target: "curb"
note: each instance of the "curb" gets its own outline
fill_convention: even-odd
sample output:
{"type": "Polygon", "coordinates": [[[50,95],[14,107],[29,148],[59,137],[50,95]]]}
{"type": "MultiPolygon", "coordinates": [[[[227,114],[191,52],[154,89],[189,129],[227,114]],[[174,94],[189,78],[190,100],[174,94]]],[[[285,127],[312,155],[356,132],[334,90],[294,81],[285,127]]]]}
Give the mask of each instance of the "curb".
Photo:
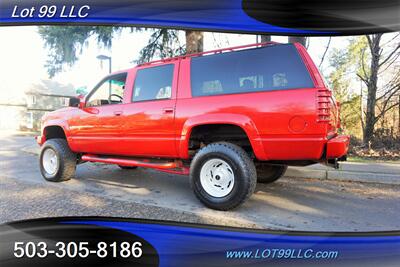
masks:
{"type": "Polygon", "coordinates": [[[285,177],[296,178],[313,178],[330,180],[343,181],[357,182],[370,183],[389,184],[394,185],[400,185],[400,175],[388,173],[357,172],[338,170],[322,170],[312,169],[305,167],[289,167],[286,172],[285,177]]]}
{"type": "Polygon", "coordinates": [[[400,175],[395,174],[379,173],[356,172],[344,171],[327,171],[327,179],[330,180],[353,181],[368,183],[378,183],[385,184],[400,185],[400,175]]]}
{"type": "MultiPolygon", "coordinates": [[[[365,172],[359,171],[360,172],[329,169],[321,169],[309,167],[289,167],[285,174],[285,177],[292,178],[309,178],[325,180],[348,181],[352,182],[375,183],[383,184],[400,185],[400,174],[388,173],[365,172]]],[[[28,146],[21,149],[24,152],[36,155],[40,154],[40,148],[37,144],[33,146],[28,146]]]]}

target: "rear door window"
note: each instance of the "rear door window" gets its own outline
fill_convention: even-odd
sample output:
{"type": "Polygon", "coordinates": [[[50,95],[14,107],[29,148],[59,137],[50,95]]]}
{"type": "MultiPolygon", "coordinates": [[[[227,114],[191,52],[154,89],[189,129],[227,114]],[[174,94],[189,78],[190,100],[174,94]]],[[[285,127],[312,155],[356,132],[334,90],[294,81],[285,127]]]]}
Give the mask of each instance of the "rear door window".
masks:
{"type": "Polygon", "coordinates": [[[259,48],[219,54],[207,56],[193,57],[191,60],[191,79],[192,95],[197,96],[227,94],[241,93],[262,91],[307,88],[314,87],[312,80],[296,48],[292,44],[286,45],[277,45],[259,48]]]}
{"type": "Polygon", "coordinates": [[[172,64],[162,65],[164,66],[151,67],[147,68],[138,70],[136,74],[135,83],[134,81],[133,100],[134,102],[143,101],[163,99],[170,99],[172,95],[172,85],[174,65],[172,64]]]}

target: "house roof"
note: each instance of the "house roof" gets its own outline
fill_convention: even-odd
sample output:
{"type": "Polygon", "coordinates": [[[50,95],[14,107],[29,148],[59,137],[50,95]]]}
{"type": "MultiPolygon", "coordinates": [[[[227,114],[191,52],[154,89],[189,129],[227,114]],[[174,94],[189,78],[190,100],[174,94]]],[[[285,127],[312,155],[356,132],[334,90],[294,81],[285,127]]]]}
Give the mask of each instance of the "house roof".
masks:
{"type": "Polygon", "coordinates": [[[51,95],[58,96],[63,96],[67,97],[76,96],[76,92],[72,84],[62,84],[56,81],[52,80],[45,80],[43,79],[36,83],[33,83],[25,90],[25,94],[51,95]]]}

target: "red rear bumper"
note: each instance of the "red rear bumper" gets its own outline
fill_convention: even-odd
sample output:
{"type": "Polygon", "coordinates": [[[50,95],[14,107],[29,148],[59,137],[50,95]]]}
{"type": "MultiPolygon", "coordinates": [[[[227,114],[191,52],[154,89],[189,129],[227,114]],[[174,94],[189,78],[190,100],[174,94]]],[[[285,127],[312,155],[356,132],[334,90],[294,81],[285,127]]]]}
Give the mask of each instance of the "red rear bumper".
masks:
{"type": "Polygon", "coordinates": [[[348,151],[349,146],[350,136],[346,135],[339,135],[334,138],[330,139],[327,143],[326,158],[329,159],[333,159],[340,158],[346,155],[348,151]]]}

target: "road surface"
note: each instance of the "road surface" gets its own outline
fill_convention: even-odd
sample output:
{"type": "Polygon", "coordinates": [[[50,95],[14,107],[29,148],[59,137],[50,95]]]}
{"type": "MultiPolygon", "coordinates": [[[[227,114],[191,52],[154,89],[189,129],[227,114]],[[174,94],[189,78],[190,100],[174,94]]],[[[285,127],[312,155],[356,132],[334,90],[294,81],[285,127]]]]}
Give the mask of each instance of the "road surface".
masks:
{"type": "Polygon", "coordinates": [[[32,137],[21,136],[1,135],[0,140],[0,223],[18,220],[50,216],[106,216],[146,218],[253,228],[313,231],[379,231],[400,229],[400,186],[368,183],[332,181],[309,178],[283,178],[270,185],[258,184],[254,195],[243,205],[235,210],[226,212],[211,210],[203,206],[195,197],[190,188],[188,177],[163,173],[148,169],[122,170],[116,166],[100,164],[86,163],[78,166],[76,178],[63,183],[47,183],[40,175],[37,156],[23,151],[24,147],[31,146],[34,141],[32,137]]]}

